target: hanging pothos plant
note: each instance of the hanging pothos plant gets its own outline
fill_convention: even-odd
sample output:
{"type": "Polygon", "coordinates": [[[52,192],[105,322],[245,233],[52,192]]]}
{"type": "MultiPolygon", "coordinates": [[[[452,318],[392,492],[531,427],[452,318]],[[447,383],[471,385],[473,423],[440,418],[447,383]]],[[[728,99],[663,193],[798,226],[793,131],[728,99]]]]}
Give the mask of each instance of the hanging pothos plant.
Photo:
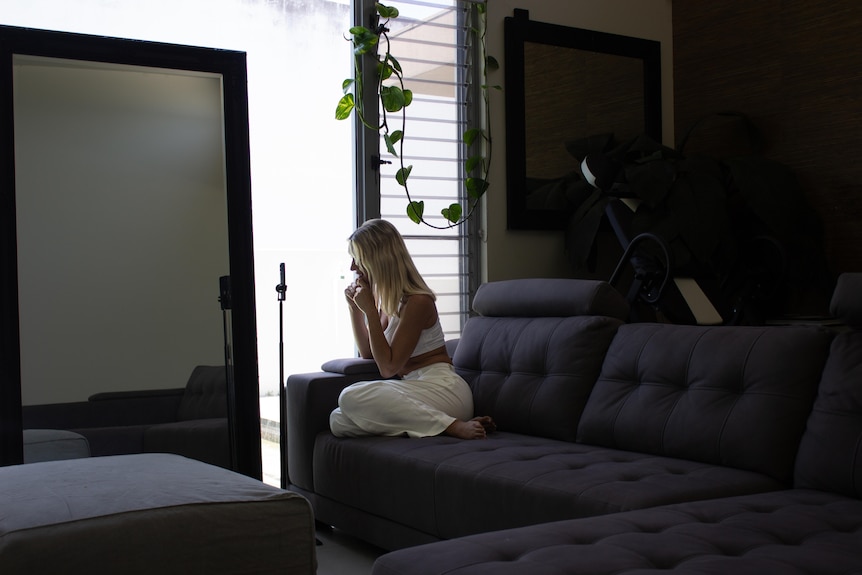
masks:
{"type": "MultiPolygon", "coordinates": [[[[345,80],[342,85],[343,93],[336,110],[336,120],[348,119],[354,110],[362,124],[381,135],[389,154],[396,158],[398,169],[395,176],[397,183],[404,188],[408,203],[406,213],[413,222],[440,229],[451,227],[468,220],[489,186],[486,178],[490,168],[491,142],[490,130],[470,125],[462,137],[468,151],[467,159],[464,163],[467,204],[466,214],[460,203],[453,203],[440,211],[447,223],[445,226],[435,226],[424,219],[425,201],[416,201],[411,197],[408,182],[413,166],[405,164],[403,152],[407,119],[406,110],[413,100],[413,92],[405,87],[403,71],[400,64],[390,51],[388,23],[399,16],[399,9],[376,3],[376,16],[374,27],[355,26],[349,30],[354,62],[354,76],[345,80]],[[377,124],[369,122],[363,106],[365,89],[360,63],[366,54],[377,55],[375,89],[378,99],[374,102],[379,106],[380,118],[377,124]]],[[[468,28],[478,45],[483,63],[482,76],[487,79],[487,71],[499,68],[495,59],[486,55],[485,33],[486,29],[486,3],[477,3],[476,9],[479,16],[477,23],[468,28]]],[[[485,126],[489,126],[489,109],[488,86],[484,80],[481,87],[484,107],[485,126]]]]}

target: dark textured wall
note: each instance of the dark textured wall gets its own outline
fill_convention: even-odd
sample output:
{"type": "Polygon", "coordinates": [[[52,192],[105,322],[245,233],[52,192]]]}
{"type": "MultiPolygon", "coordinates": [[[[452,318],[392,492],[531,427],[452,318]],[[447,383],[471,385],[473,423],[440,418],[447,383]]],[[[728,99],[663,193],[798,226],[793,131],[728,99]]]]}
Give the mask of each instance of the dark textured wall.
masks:
{"type": "MultiPolygon", "coordinates": [[[[828,276],[847,271],[862,271],[862,3],[857,0],[721,0],[682,0],[673,3],[674,100],[676,140],[702,115],[720,110],[736,110],[749,116],[765,137],[764,155],[793,167],[805,198],[824,228],[822,241],[828,276]]],[[[733,144],[716,153],[727,153],[745,148],[741,133],[729,129],[718,139],[719,130],[698,130],[686,150],[709,149],[706,140],[733,144]]]]}

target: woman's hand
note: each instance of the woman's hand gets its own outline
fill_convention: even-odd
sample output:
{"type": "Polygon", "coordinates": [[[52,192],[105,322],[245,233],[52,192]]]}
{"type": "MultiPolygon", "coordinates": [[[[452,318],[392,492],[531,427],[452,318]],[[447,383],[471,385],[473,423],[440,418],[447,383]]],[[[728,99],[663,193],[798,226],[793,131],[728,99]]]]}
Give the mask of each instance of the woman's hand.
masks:
{"type": "Polygon", "coordinates": [[[352,307],[357,307],[354,300],[358,286],[355,281],[346,287],[344,291],[345,297],[348,303],[352,307]]]}
{"type": "Polygon", "coordinates": [[[352,284],[347,288],[346,293],[352,290],[352,302],[369,318],[375,318],[379,317],[379,313],[377,309],[372,290],[367,281],[364,277],[360,277],[352,284]]]}

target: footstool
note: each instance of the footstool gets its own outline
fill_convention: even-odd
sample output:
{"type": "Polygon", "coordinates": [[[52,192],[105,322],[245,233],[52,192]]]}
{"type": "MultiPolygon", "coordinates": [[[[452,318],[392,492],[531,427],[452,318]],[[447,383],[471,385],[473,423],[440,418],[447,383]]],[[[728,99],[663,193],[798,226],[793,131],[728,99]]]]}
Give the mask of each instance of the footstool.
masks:
{"type": "Polygon", "coordinates": [[[80,458],[90,456],[89,442],[84,436],[74,432],[65,430],[43,429],[28,429],[23,431],[23,449],[24,463],[29,463],[80,458]]]}
{"type": "Polygon", "coordinates": [[[148,453],[23,464],[0,468],[0,571],[5,575],[44,573],[133,574],[137,573],[182,574],[272,573],[311,574],[316,570],[314,524],[310,504],[302,497],[228,470],[177,455],[148,453]]]}

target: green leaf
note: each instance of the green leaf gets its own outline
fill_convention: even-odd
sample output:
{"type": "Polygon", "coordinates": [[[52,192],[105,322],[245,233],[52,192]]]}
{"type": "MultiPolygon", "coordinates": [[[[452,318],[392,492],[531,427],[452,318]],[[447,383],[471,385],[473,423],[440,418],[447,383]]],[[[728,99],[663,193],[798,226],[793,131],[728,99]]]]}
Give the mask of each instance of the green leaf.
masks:
{"type": "Polygon", "coordinates": [[[481,156],[472,156],[467,159],[465,163],[465,173],[471,173],[475,169],[478,164],[482,163],[484,158],[481,156]]]}
{"type": "Polygon", "coordinates": [[[397,86],[383,86],[380,91],[380,98],[384,109],[388,112],[398,112],[405,106],[405,96],[403,91],[397,86]]]}
{"type": "Polygon", "coordinates": [[[486,58],[486,68],[490,71],[494,71],[498,70],[500,66],[498,62],[495,57],[489,55],[486,58]]]}
{"type": "Polygon", "coordinates": [[[412,170],[412,165],[403,167],[398,170],[395,177],[398,184],[406,187],[406,183],[409,176],[412,170]]]}
{"type": "Polygon", "coordinates": [[[355,105],[354,97],[352,93],[347,93],[339,101],[336,109],[335,118],[338,120],[343,120],[348,118],[353,110],[355,105]]]}
{"type": "Polygon", "coordinates": [[[414,223],[419,224],[421,223],[424,212],[424,201],[413,201],[408,204],[406,212],[408,216],[414,223]]]}
{"type": "Polygon", "coordinates": [[[396,18],[400,15],[398,9],[394,7],[386,6],[380,3],[376,3],[375,5],[377,13],[383,18],[396,18]]]}
{"type": "Polygon", "coordinates": [[[344,94],[348,93],[348,92],[355,82],[355,79],[352,78],[348,78],[343,81],[342,85],[342,89],[344,94]]]}
{"type": "Polygon", "coordinates": [[[409,106],[412,102],[413,98],[413,93],[410,89],[405,89],[404,91],[403,89],[404,101],[404,107],[405,107],[409,106]]]}
{"type": "Polygon", "coordinates": [[[356,26],[349,29],[353,36],[352,41],[355,54],[363,54],[375,50],[378,43],[378,36],[369,29],[362,26],[356,26]]]}
{"type": "Polygon", "coordinates": [[[396,142],[391,134],[384,134],[384,139],[386,147],[389,153],[396,157],[399,157],[395,149],[394,145],[396,142]]]}
{"type": "Polygon", "coordinates": [[[391,65],[399,74],[403,74],[401,66],[397,59],[389,53],[386,53],[386,59],[391,65]]]}
{"type": "Polygon", "coordinates": [[[457,203],[452,203],[448,208],[444,208],[441,213],[449,222],[453,223],[457,223],[460,221],[462,214],[462,206],[457,203]]]}
{"type": "Polygon", "coordinates": [[[465,185],[468,195],[471,199],[479,199],[487,190],[489,186],[489,183],[483,179],[479,178],[467,178],[465,181],[465,185]]]}
{"type": "Polygon", "coordinates": [[[393,144],[398,143],[396,142],[400,141],[403,136],[403,132],[400,130],[396,130],[391,133],[391,139],[393,144]]]}
{"type": "Polygon", "coordinates": [[[393,72],[393,68],[389,65],[384,62],[378,62],[377,69],[378,77],[382,78],[382,80],[386,80],[390,78],[393,72]]]}
{"type": "Polygon", "coordinates": [[[463,136],[464,143],[468,146],[472,145],[475,140],[478,136],[482,135],[482,130],[478,128],[474,128],[466,131],[463,136]]]}

